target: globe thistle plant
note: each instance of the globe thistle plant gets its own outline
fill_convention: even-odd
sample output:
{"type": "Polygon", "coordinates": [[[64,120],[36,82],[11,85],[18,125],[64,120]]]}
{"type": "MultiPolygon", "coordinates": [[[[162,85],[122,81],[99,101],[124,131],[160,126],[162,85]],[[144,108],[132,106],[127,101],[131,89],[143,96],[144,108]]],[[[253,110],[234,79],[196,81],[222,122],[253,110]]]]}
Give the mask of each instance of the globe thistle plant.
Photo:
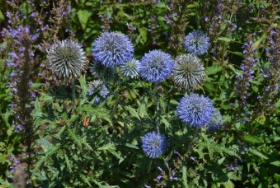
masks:
{"type": "Polygon", "coordinates": [[[183,45],[188,52],[197,55],[201,55],[205,53],[208,49],[210,46],[209,37],[202,31],[193,31],[186,36],[186,40],[183,45]]]}
{"type": "Polygon", "coordinates": [[[117,65],[121,65],[130,60],[133,54],[134,50],[132,43],[126,35],[120,33],[110,32],[106,32],[101,34],[101,36],[97,38],[93,45],[92,53],[94,57],[104,65],[108,67],[113,67],[117,65]]]}
{"type": "Polygon", "coordinates": [[[79,44],[75,42],[70,39],[66,39],[68,40],[59,41],[51,46],[51,47],[48,52],[47,57],[47,63],[48,69],[52,71],[58,79],[61,82],[68,83],[73,80],[80,76],[81,76],[81,71],[85,71],[86,70],[88,65],[88,61],[85,55],[85,53],[79,44]]]}
{"type": "Polygon", "coordinates": [[[167,147],[167,140],[165,136],[160,134],[160,133],[153,131],[154,132],[147,133],[142,139],[142,147],[144,152],[148,157],[153,158],[159,158],[163,153],[167,147]]]}
{"type": "Polygon", "coordinates": [[[210,120],[214,114],[215,110],[213,105],[210,101],[210,98],[206,97],[202,96],[204,95],[199,96],[198,94],[193,94],[193,92],[190,96],[186,96],[182,98],[177,108],[178,117],[185,123],[195,127],[201,127],[209,123],[210,120]]]}
{"type": "Polygon", "coordinates": [[[196,89],[203,83],[204,79],[204,68],[203,64],[199,58],[192,54],[187,54],[189,55],[182,55],[178,56],[175,60],[174,69],[174,71],[172,75],[175,83],[180,87],[184,87],[190,89],[194,88],[196,89]]]}
{"type": "Polygon", "coordinates": [[[223,121],[220,111],[216,110],[216,111],[212,117],[207,125],[207,131],[214,131],[218,130],[221,126],[222,121],[223,121]]]}
{"type": "Polygon", "coordinates": [[[113,68],[109,67],[107,67],[101,63],[97,61],[96,61],[90,64],[90,71],[97,79],[104,80],[107,82],[111,81],[115,78],[116,74],[115,70],[113,68]]]}
{"type": "Polygon", "coordinates": [[[125,64],[121,65],[121,73],[126,77],[137,78],[139,75],[139,69],[140,63],[137,59],[133,58],[131,60],[126,62],[125,64]]]}
{"type": "Polygon", "coordinates": [[[140,63],[139,71],[141,74],[143,78],[150,82],[156,82],[157,84],[163,81],[169,76],[170,76],[173,70],[174,64],[174,63],[170,55],[162,51],[156,50],[152,50],[154,51],[150,51],[143,56],[140,63]]]}
{"type": "MultiPolygon", "coordinates": [[[[109,93],[109,92],[105,85],[102,84],[104,83],[100,80],[97,80],[95,81],[90,84],[89,85],[89,95],[94,95],[92,94],[97,93],[104,98],[106,98],[106,97],[109,93]]],[[[101,99],[97,96],[96,95],[95,103],[100,103],[101,101],[101,99]]],[[[110,97],[107,97],[107,101],[108,99],[110,97]]]]}

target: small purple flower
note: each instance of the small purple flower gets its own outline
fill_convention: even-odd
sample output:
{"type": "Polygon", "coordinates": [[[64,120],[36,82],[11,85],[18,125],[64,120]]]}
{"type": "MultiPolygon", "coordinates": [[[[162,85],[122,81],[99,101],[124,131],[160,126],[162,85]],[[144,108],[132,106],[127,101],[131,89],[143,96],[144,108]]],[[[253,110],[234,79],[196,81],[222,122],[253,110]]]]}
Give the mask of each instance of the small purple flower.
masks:
{"type": "Polygon", "coordinates": [[[163,170],[158,166],[157,168],[162,172],[163,170]]]}
{"type": "Polygon", "coordinates": [[[19,59],[18,58],[18,57],[14,52],[11,52],[7,54],[9,55],[13,58],[19,59]]]}
{"type": "Polygon", "coordinates": [[[168,169],[169,169],[169,167],[168,163],[165,163],[168,169]]]}
{"type": "Polygon", "coordinates": [[[145,184],[143,185],[147,188],[151,188],[151,187],[145,184]]]}
{"type": "Polygon", "coordinates": [[[18,125],[17,127],[21,132],[23,130],[23,126],[22,125],[18,125]]]}
{"type": "Polygon", "coordinates": [[[205,19],[206,22],[210,19],[206,16],[205,19]]]}
{"type": "Polygon", "coordinates": [[[29,180],[28,181],[27,179],[26,184],[29,184],[29,180]]]}
{"type": "Polygon", "coordinates": [[[196,160],[191,156],[190,159],[194,161],[196,160]]]}
{"type": "Polygon", "coordinates": [[[19,133],[19,131],[17,130],[14,131],[17,133],[19,133]]]}
{"type": "Polygon", "coordinates": [[[41,145],[42,144],[46,144],[46,142],[44,141],[39,144],[41,145]]]}
{"type": "Polygon", "coordinates": [[[158,178],[157,179],[160,181],[160,179],[163,177],[160,175],[156,177],[158,178]]]}

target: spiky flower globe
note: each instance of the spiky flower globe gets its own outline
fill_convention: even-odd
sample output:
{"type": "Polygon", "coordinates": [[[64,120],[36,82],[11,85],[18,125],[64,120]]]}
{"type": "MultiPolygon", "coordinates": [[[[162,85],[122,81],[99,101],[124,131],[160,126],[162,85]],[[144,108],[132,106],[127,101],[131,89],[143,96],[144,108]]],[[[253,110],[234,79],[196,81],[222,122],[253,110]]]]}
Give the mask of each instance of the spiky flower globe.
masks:
{"type": "Polygon", "coordinates": [[[96,61],[90,64],[90,71],[97,79],[104,80],[107,82],[112,81],[116,75],[116,73],[114,69],[110,67],[107,67],[100,62],[96,61]]]}
{"type": "Polygon", "coordinates": [[[96,60],[100,61],[102,64],[108,67],[114,67],[114,66],[123,64],[131,59],[132,56],[134,51],[133,45],[129,39],[126,35],[120,33],[110,32],[105,32],[101,34],[101,36],[97,38],[93,45],[92,53],[96,60]]]}
{"type": "Polygon", "coordinates": [[[210,120],[208,124],[207,125],[207,131],[217,131],[221,126],[223,120],[221,115],[220,111],[216,110],[216,111],[213,116],[210,120]]]}
{"type": "Polygon", "coordinates": [[[140,72],[143,78],[150,82],[156,82],[157,84],[163,81],[169,76],[170,76],[173,70],[174,64],[174,63],[170,55],[162,51],[157,50],[149,51],[149,53],[146,53],[142,58],[140,64],[139,72],[140,72]]]}
{"type": "Polygon", "coordinates": [[[178,106],[177,107],[177,114],[180,119],[187,124],[188,124],[194,127],[201,127],[209,123],[210,120],[214,114],[215,110],[213,103],[210,102],[210,98],[206,97],[202,96],[204,95],[199,96],[198,94],[193,94],[193,92],[190,96],[186,96],[182,98],[178,106]]]}
{"type": "Polygon", "coordinates": [[[167,147],[167,140],[165,136],[160,134],[160,133],[153,131],[154,132],[147,133],[142,139],[142,147],[144,152],[148,157],[153,158],[159,158],[163,153],[167,147]]]}
{"type": "Polygon", "coordinates": [[[174,72],[172,74],[175,83],[180,87],[184,87],[190,89],[194,88],[197,89],[203,83],[205,74],[204,72],[204,68],[203,64],[199,58],[192,54],[187,54],[189,55],[182,55],[178,56],[175,60],[174,68],[174,72]]]}
{"type": "Polygon", "coordinates": [[[88,66],[88,61],[85,55],[85,53],[81,47],[81,45],[69,39],[65,40],[59,41],[58,42],[52,45],[48,52],[47,57],[47,65],[49,70],[53,72],[60,82],[67,83],[81,76],[81,72],[86,70],[88,66]]]}
{"type": "Polygon", "coordinates": [[[209,37],[202,31],[193,31],[186,36],[186,40],[183,45],[188,52],[197,55],[201,55],[205,53],[209,48],[210,46],[209,37]]]}
{"type": "Polygon", "coordinates": [[[139,75],[139,69],[140,63],[137,59],[133,58],[131,60],[126,62],[125,64],[121,65],[121,73],[126,77],[137,78],[139,75]]]}
{"type": "MultiPolygon", "coordinates": [[[[90,84],[89,85],[89,95],[93,95],[95,93],[99,94],[99,95],[105,99],[106,97],[109,93],[108,89],[105,86],[101,80],[97,80],[95,81],[90,84]]],[[[101,99],[97,96],[96,95],[95,103],[100,103],[101,101],[101,99]]],[[[110,97],[107,97],[107,101],[108,99],[110,97]]]]}

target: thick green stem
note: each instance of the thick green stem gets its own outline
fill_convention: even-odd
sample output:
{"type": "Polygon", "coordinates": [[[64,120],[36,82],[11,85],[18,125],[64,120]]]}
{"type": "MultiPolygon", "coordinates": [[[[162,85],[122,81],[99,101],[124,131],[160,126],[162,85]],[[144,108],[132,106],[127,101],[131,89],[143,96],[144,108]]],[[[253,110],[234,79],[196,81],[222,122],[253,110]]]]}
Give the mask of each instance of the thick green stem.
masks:
{"type": "Polygon", "coordinates": [[[75,80],[73,80],[71,81],[72,89],[72,100],[73,108],[76,108],[75,99],[75,80]]]}

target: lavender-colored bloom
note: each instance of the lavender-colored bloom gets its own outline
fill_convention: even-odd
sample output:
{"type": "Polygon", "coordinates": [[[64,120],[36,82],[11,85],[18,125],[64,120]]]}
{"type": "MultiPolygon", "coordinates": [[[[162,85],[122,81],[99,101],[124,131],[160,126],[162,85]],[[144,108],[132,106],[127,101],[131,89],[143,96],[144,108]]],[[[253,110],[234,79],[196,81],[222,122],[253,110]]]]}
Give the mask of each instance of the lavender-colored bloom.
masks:
{"type": "Polygon", "coordinates": [[[15,130],[15,133],[19,133],[19,131],[17,130],[15,130]]]}
{"type": "Polygon", "coordinates": [[[122,65],[121,66],[121,73],[126,77],[137,78],[139,75],[139,69],[140,63],[137,59],[133,58],[131,60],[122,65]]]}
{"type": "Polygon", "coordinates": [[[18,59],[18,56],[13,52],[9,52],[8,55],[9,55],[13,58],[18,59]]]}
{"type": "Polygon", "coordinates": [[[210,19],[206,16],[205,19],[206,22],[210,19]]]}
{"type": "Polygon", "coordinates": [[[174,63],[170,55],[164,52],[157,50],[152,50],[154,51],[149,51],[149,53],[147,53],[142,57],[140,66],[139,71],[141,74],[147,81],[152,82],[156,82],[157,84],[163,81],[169,76],[170,76],[173,70],[174,64],[174,63]]]}
{"type": "Polygon", "coordinates": [[[220,111],[217,110],[212,117],[209,122],[206,126],[207,126],[207,131],[214,131],[218,130],[221,127],[222,119],[223,121],[220,111]]]}
{"type": "Polygon", "coordinates": [[[190,159],[194,161],[196,160],[191,156],[190,159]]]}
{"type": "Polygon", "coordinates": [[[93,62],[90,67],[90,71],[97,79],[104,80],[107,82],[112,81],[114,78],[116,74],[115,73],[114,69],[110,67],[107,67],[101,63],[97,61],[95,62],[93,62]]]}
{"type": "Polygon", "coordinates": [[[204,95],[199,96],[198,94],[193,94],[193,92],[190,96],[186,96],[182,98],[177,108],[178,117],[188,124],[195,127],[201,127],[207,124],[210,120],[214,114],[215,110],[213,104],[209,101],[212,101],[207,97],[202,96],[204,95]]]}
{"type": "Polygon", "coordinates": [[[158,166],[157,168],[162,172],[163,170],[158,166]]]}
{"type": "Polygon", "coordinates": [[[196,89],[203,83],[204,79],[204,68],[203,64],[199,58],[192,54],[187,54],[189,55],[182,55],[178,56],[175,60],[174,67],[174,71],[172,74],[174,81],[177,85],[181,87],[185,87],[189,89],[196,88],[196,89]]]}
{"type": "Polygon", "coordinates": [[[119,33],[110,32],[105,32],[98,38],[96,40],[93,45],[94,47],[92,51],[93,56],[104,65],[108,67],[114,67],[115,65],[119,65],[123,64],[131,59],[132,56],[134,51],[133,45],[127,36],[123,34],[119,33]]]}
{"type": "Polygon", "coordinates": [[[46,142],[44,141],[39,144],[41,145],[42,144],[46,144],[46,142]]]}
{"type": "Polygon", "coordinates": [[[23,130],[23,126],[22,125],[18,125],[17,127],[21,132],[23,130]]]}
{"type": "Polygon", "coordinates": [[[179,152],[178,152],[174,150],[174,153],[178,155],[180,155],[179,152]]]}
{"type": "Polygon", "coordinates": [[[60,42],[58,42],[51,46],[47,56],[47,64],[49,69],[60,79],[65,79],[62,81],[66,83],[75,79],[81,75],[81,71],[85,71],[86,68],[88,63],[85,53],[79,44],[75,42],[70,39],[66,40],[64,40],[60,42]]]}
{"type": "Polygon", "coordinates": [[[158,178],[157,179],[160,181],[160,179],[163,177],[160,175],[156,177],[158,178]]]}
{"type": "Polygon", "coordinates": [[[151,188],[151,187],[145,184],[143,185],[147,188],[151,188]]]}
{"type": "MultiPolygon", "coordinates": [[[[98,81],[95,81],[89,85],[89,95],[91,95],[95,93],[98,93],[101,97],[106,98],[106,97],[109,93],[108,89],[105,86],[101,80],[96,80],[98,81]]],[[[97,96],[96,95],[95,103],[97,103],[101,102],[101,99],[97,96]]],[[[107,101],[108,99],[110,97],[107,97],[107,101]]]]}
{"type": "Polygon", "coordinates": [[[178,178],[176,177],[174,177],[176,172],[175,173],[174,171],[170,177],[171,182],[173,180],[179,181],[178,180],[178,178]]]}
{"type": "Polygon", "coordinates": [[[186,41],[184,42],[184,46],[186,50],[190,53],[197,55],[201,55],[205,53],[208,49],[210,46],[209,37],[202,31],[194,31],[190,33],[186,36],[186,41]]]}
{"type": "Polygon", "coordinates": [[[147,133],[142,139],[142,147],[144,151],[144,152],[148,157],[153,158],[159,158],[163,153],[167,147],[167,140],[165,136],[160,134],[160,133],[153,131],[154,132],[147,133]]]}

